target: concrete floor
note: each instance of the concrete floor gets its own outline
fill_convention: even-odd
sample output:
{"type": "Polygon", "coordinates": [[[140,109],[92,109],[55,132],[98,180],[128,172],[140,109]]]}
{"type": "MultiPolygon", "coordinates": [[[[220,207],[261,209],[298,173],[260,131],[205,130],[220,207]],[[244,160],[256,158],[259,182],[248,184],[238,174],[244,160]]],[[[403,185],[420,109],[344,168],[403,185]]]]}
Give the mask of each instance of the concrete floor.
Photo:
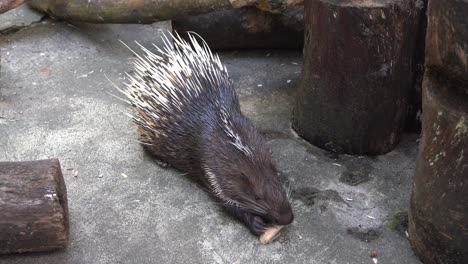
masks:
{"type": "Polygon", "coordinates": [[[296,137],[290,128],[289,120],[294,90],[301,68],[301,53],[297,51],[279,51],[271,50],[223,52],[221,57],[235,83],[243,110],[267,135],[280,171],[292,183],[295,220],[274,244],[263,246],[240,224],[223,213],[202,190],[174,170],[160,168],[142,150],[136,139],[135,127],[124,113],[129,109],[108,93],[116,93],[103,74],[118,84],[123,80],[123,72],[132,70],[128,59],[132,55],[117,40],[121,39],[130,43],[135,39],[146,45],[159,43],[160,30],[170,28],[167,22],[150,25],[117,25],[83,26],[37,19],[35,23],[18,31],[10,30],[0,37],[1,60],[0,85],[0,160],[8,161],[59,158],[67,185],[71,225],[71,241],[67,250],[49,253],[0,256],[0,264],[27,263],[69,264],[140,263],[373,263],[368,254],[375,249],[380,263],[420,263],[413,254],[405,235],[405,214],[408,204],[417,151],[418,135],[406,134],[397,149],[385,155],[374,157],[360,157],[330,154],[296,137]]]}

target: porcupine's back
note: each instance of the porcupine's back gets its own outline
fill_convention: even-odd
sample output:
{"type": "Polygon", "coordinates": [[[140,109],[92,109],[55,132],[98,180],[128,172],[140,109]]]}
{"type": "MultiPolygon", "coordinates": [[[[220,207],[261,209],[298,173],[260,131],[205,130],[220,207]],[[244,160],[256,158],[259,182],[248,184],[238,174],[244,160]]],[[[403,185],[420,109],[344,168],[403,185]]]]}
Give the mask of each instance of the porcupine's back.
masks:
{"type": "Polygon", "coordinates": [[[128,75],[129,81],[123,91],[134,110],[133,120],[137,124],[141,142],[147,151],[158,159],[186,172],[198,172],[199,168],[198,152],[200,148],[201,135],[205,135],[216,129],[220,121],[219,116],[220,108],[229,109],[230,113],[240,112],[238,102],[226,69],[221,63],[218,56],[212,53],[206,44],[202,45],[190,34],[190,44],[177,35],[171,36],[174,45],[172,47],[168,38],[164,37],[164,48],[158,48],[155,54],[141,45],[140,46],[144,54],[137,56],[134,62],[135,69],[133,75],[128,75]]]}

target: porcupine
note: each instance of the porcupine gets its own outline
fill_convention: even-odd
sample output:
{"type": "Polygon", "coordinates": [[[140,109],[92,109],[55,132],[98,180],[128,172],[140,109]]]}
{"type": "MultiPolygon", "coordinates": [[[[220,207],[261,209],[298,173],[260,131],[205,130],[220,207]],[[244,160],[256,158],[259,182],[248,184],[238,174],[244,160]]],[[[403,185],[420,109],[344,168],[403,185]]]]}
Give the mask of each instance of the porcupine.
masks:
{"type": "Polygon", "coordinates": [[[218,55],[213,53],[204,41],[198,42],[193,33],[188,33],[189,41],[184,40],[177,34],[163,35],[164,46],[154,53],[137,43],[143,52],[141,56],[132,50],[135,55],[133,74],[127,74],[129,81],[125,84],[126,88],[121,91],[136,112],[132,117],[138,128],[140,141],[145,150],[157,160],[160,165],[168,165],[198,178],[227,211],[245,224],[254,235],[260,236],[269,225],[289,225],[294,217],[286,191],[279,177],[266,141],[262,134],[241,112],[237,96],[226,68],[221,62],[218,55]],[[170,37],[174,42],[170,45],[170,37]]]}

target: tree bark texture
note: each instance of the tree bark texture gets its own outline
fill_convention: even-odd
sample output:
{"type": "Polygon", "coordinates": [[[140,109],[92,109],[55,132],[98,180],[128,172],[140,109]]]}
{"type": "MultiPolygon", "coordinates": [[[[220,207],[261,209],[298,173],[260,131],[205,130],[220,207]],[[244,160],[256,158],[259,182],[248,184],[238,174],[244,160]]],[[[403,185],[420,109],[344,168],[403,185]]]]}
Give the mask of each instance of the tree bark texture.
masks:
{"type": "Polygon", "coordinates": [[[454,77],[468,79],[467,72],[468,74],[468,5],[467,1],[448,0],[444,1],[440,0],[430,0],[428,10],[428,26],[426,38],[426,63],[427,67],[438,68],[443,68],[442,71],[454,77]]]}
{"type": "Polygon", "coordinates": [[[20,5],[25,1],[23,0],[0,0],[0,14],[4,13],[10,10],[15,8],[20,5]]]}
{"type": "Polygon", "coordinates": [[[301,49],[303,46],[303,7],[299,6],[287,8],[284,12],[277,14],[262,11],[254,7],[248,7],[232,10],[219,11],[201,15],[177,19],[172,22],[174,30],[181,34],[182,37],[188,37],[184,32],[191,31],[198,33],[208,44],[213,50],[236,49],[244,49],[261,48],[265,49],[272,48],[301,49]]]}
{"type": "Polygon", "coordinates": [[[422,133],[415,177],[413,184],[409,222],[410,242],[415,252],[425,264],[435,263],[463,264],[468,260],[468,124],[468,93],[462,96],[444,79],[436,79],[439,77],[426,74],[424,82],[422,133]]]}
{"type": "Polygon", "coordinates": [[[411,198],[409,218],[409,228],[410,242],[415,253],[425,264],[457,264],[466,263],[468,257],[468,114],[468,2],[464,1],[450,0],[446,1],[430,0],[428,8],[428,26],[426,40],[426,70],[423,85],[423,109],[422,134],[411,198]]]}
{"type": "Polygon", "coordinates": [[[361,154],[381,154],[392,150],[398,142],[405,123],[406,109],[414,75],[413,62],[418,26],[418,18],[422,9],[412,0],[365,1],[312,0],[304,2],[305,14],[305,29],[304,62],[293,111],[292,125],[298,134],[315,145],[338,153],[361,154]]]}
{"type": "Polygon", "coordinates": [[[279,12],[287,6],[301,3],[299,2],[288,0],[184,0],[28,0],[30,6],[55,18],[70,21],[96,23],[150,23],[206,13],[222,10],[252,6],[271,12],[279,12]]]}
{"type": "Polygon", "coordinates": [[[69,227],[67,197],[66,188],[60,167],[60,162],[56,159],[49,160],[14,162],[0,162],[0,254],[56,250],[66,247],[69,237],[69,227]]]}

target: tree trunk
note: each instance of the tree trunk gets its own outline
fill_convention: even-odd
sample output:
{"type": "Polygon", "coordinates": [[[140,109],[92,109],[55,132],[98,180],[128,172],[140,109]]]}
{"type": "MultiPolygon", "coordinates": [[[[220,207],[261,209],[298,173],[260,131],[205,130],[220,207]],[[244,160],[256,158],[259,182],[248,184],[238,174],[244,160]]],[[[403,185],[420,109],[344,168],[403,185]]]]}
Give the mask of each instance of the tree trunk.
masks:
{"type": "Polygon", "coordinates": [[[415,252],[424,263],[453,264],[467,263],[468,255],[468,150],[468,21],[468,3],[464,1],[449,0],[445,1],[438,1],[430,0],[428,8],[428,26],[426,40],[426,70],[423,86],[423,107],[422,136],[411,198],[409,218],[409,231],[411,244],[415,252]]]}
{"type": "Polygon", "coordinates": [[[172,22],[173,29],[181,34],[182,37],[186,37],[185,32],[192,31],[200,34],[210,47],[215,50],[234,49],[245,49],[260,48],[264,49],[275,48],[280,48],[301,49],[303,45],[303,7],[290,7],[280,14],[275,14],[262,11],[254,7],[247,7],[239,9],[214,12],[196,16],[177,19],[172,22]]]}
{"type": "Polygon", "coordinates": [[[418,27],[418,18],[422,9],[412,0],[364,1],[311,0],[305,2],[305,29],[304,62],[293,114],[292,124],[297,133],[315,145],[334,152],[356,154],[381,154],[392,150],[398,142],[404,125],[407,104],[413,81],[413,59],[418,27]]]}
{"type": "Polygon", "coordinates": [[[468,153],[468,94],[461,96],[446,79],[437,79],[429,71],[424,78],[422,134],[420,149],[413,186],[409,222],[410,242],[415,252],[425,264],[435,263],[460,264],[465,263],[468,258],[468,153]]]}
{"type": "Polygon", "coordinates": [[[66,188],[58,159],[47,160],[18,162],[0,162],[0,254],[55,250],[66,247],[69,236],[69,228],[67,198],[66,188]]]}
{"type": "Polygon", "coordinates": [[[444,1],[434,0],[430,0],[428,10],[428,26],[426,40],[426,66],[431,67],[445,68],[442,70],[455,77],[467,79],[468,67],[468,5],[467,1],[448,0],[444,1]]]}

